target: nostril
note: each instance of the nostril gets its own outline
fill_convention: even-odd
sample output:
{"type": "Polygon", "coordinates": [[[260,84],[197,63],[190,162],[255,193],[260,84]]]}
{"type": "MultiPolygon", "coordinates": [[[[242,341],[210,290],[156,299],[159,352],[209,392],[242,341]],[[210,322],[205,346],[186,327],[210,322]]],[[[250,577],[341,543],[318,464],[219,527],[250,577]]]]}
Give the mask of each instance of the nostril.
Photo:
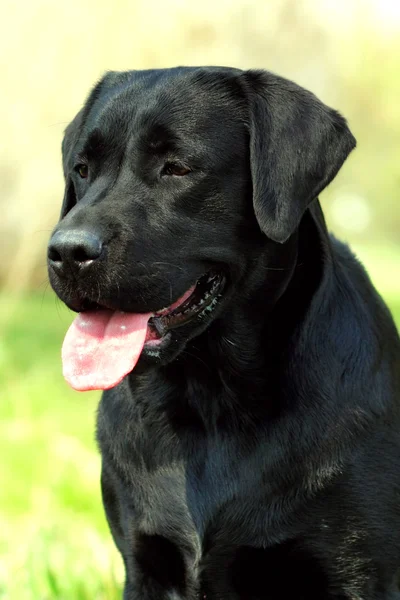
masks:
{"type": "Polygon", "coordinates": [[[76,246],[73,251],[72,255],[75,262],[84,262],[91,261],[97,259],[101,255],[102,247],[100,241],[96,238],[90,239],[85,239],[85,243],[76,246]]]}
{"type": "Polygon", "coordinates": [[[75,261],[80,262],[85,262],[89,260],[93,260],[90,256],[90,250],[88,253],[87,249],[86,249],[82,247],[79,247],[75,249],[73,256],[75,261]]]}
{"type": "Polygon", "coordinates": [[[62,262],[62,258],[60,253],[54,247],[50,246],[48,249],[48,259],[53,262],[62,262]]]}

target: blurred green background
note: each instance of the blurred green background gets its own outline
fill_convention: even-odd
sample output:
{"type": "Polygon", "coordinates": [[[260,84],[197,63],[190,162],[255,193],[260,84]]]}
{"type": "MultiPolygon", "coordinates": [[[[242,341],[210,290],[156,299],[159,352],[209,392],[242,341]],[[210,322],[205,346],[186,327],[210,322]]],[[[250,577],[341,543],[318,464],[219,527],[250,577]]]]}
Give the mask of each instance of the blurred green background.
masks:
{"type": "Polygon", "coordinates": [[[61,376],[60,347],[72,315],[56,300],[46,281],[45,248],[49,234],[57,219],[63,192],[60,146],[64,128],[80,108],[89,89],[105,70],[160,67],[182,64],[224,64],[246,68],[266,68],[297,81],[346,115],[359,144],[339,175],[321,198],[331,230],[352,245],[400,323],[400,4],[398,0],[206,0],[196,3],[180,0],[115,0],[111,3],[92,0],[2,0],[0,32],[2,93],[0,99],[1,258],[0,263],[0,597],[15,600],[83,599],[112,600],[120,597],[121,563],[111,541],[103,515],[99,487],[99,460],[94,441],[94,420],[98,394],[77,394],[68,389],[61,376]]]}

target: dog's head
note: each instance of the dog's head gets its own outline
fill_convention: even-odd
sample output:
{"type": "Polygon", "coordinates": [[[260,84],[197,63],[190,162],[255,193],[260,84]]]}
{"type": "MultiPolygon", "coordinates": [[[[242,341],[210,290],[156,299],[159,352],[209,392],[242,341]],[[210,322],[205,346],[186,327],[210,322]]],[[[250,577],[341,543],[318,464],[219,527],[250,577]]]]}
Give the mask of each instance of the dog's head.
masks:
{"type": "Polygon", "coordinates": [[[218,68],[182,68],[107,74],[93,90],[86,103],[67,129],[62,147],[66,187],[60,221],[52,235],[48,248],[49,279],[58,296],[71,308],[81,314],[68,334],[64,346],[64,365],[67,377],[78,389],[113,387],[132,369],[140,355],[148,361],[167,362],[173,359],[190,339],[202,333],[235,299],[235,292],[242,287],[260,253],[276,255],[296,231],[308,205],[333,178],[356,143],[343,118],[299,86],[266,72],[218,68]]]}

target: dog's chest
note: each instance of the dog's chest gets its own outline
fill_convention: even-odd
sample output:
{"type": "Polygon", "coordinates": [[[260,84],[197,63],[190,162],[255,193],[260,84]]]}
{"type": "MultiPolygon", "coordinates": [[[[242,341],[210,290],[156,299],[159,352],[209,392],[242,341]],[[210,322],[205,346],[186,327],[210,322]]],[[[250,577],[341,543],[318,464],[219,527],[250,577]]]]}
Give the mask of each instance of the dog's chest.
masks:
{"type": "Polygon", "coordinates": [[[244,461],[239,460],[234,440],[225,440],[216,434],[201,434],[190,429],[177,431],[171,424],[166,414],[148,414],[132,402],[127,413],[127,405],[120,401],[108,403],[106,396],[100,405],[98,427],[98,437],[104,460],[113,471],[119,481],[118,488],[126,508],[138,529],[146,531],[180,530],[191,531],[202,541],[210,522],[214,521],[222,506],[227,506],[238,493],[239,482],[245,482],[247,469],[244,461]]]}

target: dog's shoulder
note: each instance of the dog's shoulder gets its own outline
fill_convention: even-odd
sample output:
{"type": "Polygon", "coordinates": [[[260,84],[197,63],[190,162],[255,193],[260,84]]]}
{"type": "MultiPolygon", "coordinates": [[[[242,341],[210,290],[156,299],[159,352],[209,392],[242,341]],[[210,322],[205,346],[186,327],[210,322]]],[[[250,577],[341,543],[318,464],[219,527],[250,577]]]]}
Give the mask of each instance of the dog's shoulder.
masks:
{"type": "Polygon", "coordinates": [[[375,288],[365,268],[347,245],[330,235],[329,252],[325,260],[321,281],[299,330],[292,358],[297,364],[296,372],[307,389],[319,390],[319,394],[326,399],[330,398],[336,405],[336,411],[341,407],[359,407],[367,419],[380,414],[384,414],[399,402],[396,398],[400,395],[399,382],[400,342],[397,330],[389,310],[375,288]]]}
{"type": "Polygon", "coordinates": [[[338,300],[341,300],[349,316],[357,313],[362,330],[371,331],[375,336],[378,344],[386,345],[384,341],[390,339],[390,344],[400,352],[399,336],[392,316],[387,306],[373,284],[365,267],[348,245],[331,235],[330,237],[333,251],[334,259],[335,283],[338,289],[338,300]]]}

